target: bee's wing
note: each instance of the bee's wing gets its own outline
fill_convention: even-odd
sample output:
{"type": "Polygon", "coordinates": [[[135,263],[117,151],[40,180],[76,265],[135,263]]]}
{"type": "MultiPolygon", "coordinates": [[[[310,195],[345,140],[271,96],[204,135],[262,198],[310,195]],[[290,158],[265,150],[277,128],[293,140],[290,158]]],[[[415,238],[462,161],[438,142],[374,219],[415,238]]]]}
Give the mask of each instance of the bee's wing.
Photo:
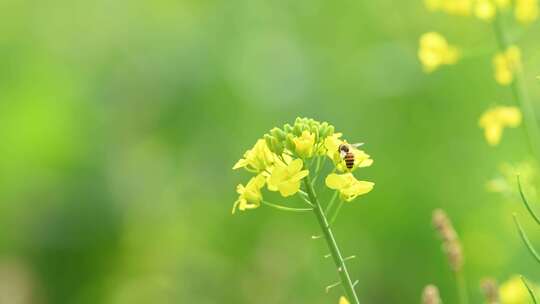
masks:
{"type": "Polygon", "coordinates": [[[350,144],[352,147],[357,148],[364,145],[364,143],[357,143],[353,144],[350,144]]]}
{"type": "Polygon", "coordinates": [[[347,155],[347,152],[343,151],[340,151],[340,157],[343,158],[347,155]]]}

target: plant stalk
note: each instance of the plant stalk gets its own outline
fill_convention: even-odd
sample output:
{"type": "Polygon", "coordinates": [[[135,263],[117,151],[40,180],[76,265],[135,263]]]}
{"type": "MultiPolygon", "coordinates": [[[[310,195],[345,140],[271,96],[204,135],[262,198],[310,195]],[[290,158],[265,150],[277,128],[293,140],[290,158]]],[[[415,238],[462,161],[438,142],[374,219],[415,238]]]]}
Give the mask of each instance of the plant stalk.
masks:
{"type": "Polygon", "coordinates": [[[348,271],[347,266],[341,253],[338,246],[321,205],[309,180],[309,176],[304,179],[304,184],[310,200],[314,206],[313,205],[313,210],[316,216],[331,254],[337,269],[340,280],[349,301],[353,304],[358,304],[360,303],[358,298],[348,271]]]}
{"type": "Polygon", "coordinates": [[[465,278],[463,271],[462,269],[455,273],[456,282],[459,299],[459,303],[462,304],[468,304],[468,295],[465,278]]]}

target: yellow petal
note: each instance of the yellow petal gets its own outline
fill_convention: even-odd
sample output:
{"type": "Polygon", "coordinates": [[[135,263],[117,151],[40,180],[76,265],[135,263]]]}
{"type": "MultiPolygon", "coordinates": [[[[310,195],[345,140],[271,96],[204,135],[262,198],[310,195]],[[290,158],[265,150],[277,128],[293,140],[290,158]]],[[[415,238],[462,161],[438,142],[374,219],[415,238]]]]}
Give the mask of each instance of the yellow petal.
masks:
{"type": "Polygon", "coordinates": [[[234,165],[232,169],[235,170],[246,166],[247,165],[247,161],[244,159],[240,159],[240,161],[239,159],[235,165],[234,165]]]}
{"type": "Polygon", "coordinates": [[[485,138],[489,145],[494,146],[498,145],[500,141],[502,133],[502,129],[500,126],[494,125],[489,127],[485,128],[485,138]]]}
{"type": "Polygon", "coordinates": [[[309,171],[308,170],[304,170],[297,173],[290,178],[291,181],[299,181],[305,177],[309,175],[309,171]]]}
{"type": "Polygon", "coordinates": [[[287,171],[291,174],[294,174],[298,172],[302,169],[303,165],[303,161],[300,159],[295,159],[289,164],[288,169],[287,171]]]}
{"type": "Polygon", "coordinates": [[[327,176],[325,180],[326,185],[331,189],[339,190],[340,189],[344,186],[345,182],[342,176],[338,175],[339,174],[332,173],[327,176]]]}
{"type": "Polygon", "coordinates": [[[296,182],[288,182],[284,183],[279,186],[279,190],[280,194],[284,197],[287,197],[295,194],[299,191],[300,187],[300,182],[298,181],[296,182]]]}
{"type": "Polygon", "coordinates": [[[348,300],[343,296],[341,296],[339,300],[339,304],[350,304],[348,300]]]}

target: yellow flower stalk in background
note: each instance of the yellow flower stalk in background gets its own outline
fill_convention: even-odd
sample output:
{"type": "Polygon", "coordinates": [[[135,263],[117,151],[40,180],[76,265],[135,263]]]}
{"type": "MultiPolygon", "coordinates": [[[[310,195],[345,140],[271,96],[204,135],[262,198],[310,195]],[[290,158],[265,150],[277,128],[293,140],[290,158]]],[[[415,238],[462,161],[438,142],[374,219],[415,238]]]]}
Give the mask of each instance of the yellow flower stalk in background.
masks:
{"type": "Polygon", "coordinates": [[[296,194],[300,189],[300,181],[309,174],[309,170],[302,170],[303,166],[303,161],[300,159],[296,159],[288,164],[286,164],[280,161],[277,163],[271,174],[268,178],[268,189],[272,191],[279,191],[283,197],[287,197],[296,194]]]}
{"type": "Polygon", "coordinates": [[[539,7],[538,0],[516,0],[515,3],[515,12],[514,10],[515,17],[518,21],[524,24],[528,24],[538,19],[539,13],[539,7]]]}
{"type": "Polygon", "coordinates": [[[342,199],[347,202],[351,201],[360,195],[365,194],[369,192],[373,189],[374,183],[365,181],[358,181],[351,173],[339,174],[331,173],[333,174],[328,175],[325,181],[326,185],[331,189],[339,191],[342,199]]]}
{"type": "Polygon", "coordinates": [[[517,107],[507,106],[499,106],[492,108],[483,113],[479,121],[479,126],[484,129],[485,138],[489,145],[493,146],[498,145],[501,139],[504,128],[509,127],[513,128],[518,127],[521,123],[522,118],[521,111],[517,107]]]}
{"type": "Polygon", "coordinates": [[[465,16],[469,16],[471,14],[472,4],[473,0],[425,0],[425,4],[428,10],[435,11],[441,11],[451,15],[465,16]]]}
{"type": "Polygon", "coordinates": [[[234,203],[232,211],[233,215],[237,208],[242,211],[244,211],[247,209],[253,209],[259,207],[262,199],[261,188],[263,188],[265,183],[265,177],[261,174],[260,174],[250,180],[245,187],[241,183],[237,187],[237,192],[239,196],[238,200],[234,203]]]}
{"type": "Polygon", "coordinates": [[[249,150],[244,153],[244,158],[239,160],[233,167],[233,169],[245,168],[247,171],[258,173],[263,171],[269,167],[272,166],[275,161],[275,156],[269,149],[267,145],[263,139],[259,139],[256,143],[253,148],[249,150]]]}
{"type": "Polygon", "coordinates": [[[495,55],[493,59],[493,65],[495,73],[494,75],[497,82],[501,85],[508,85],[512,83],[514,79],[516,72],[520,69],[521,65],[521,52],[518,46],[509,46],[505,52],[500,52],[495,55]]]}
{"type": "Polygon", "coordinates": [[[450,65],[456,63],[459,57],[459,53],[457,48],[448,44],[447,40],[440,34],[436,32],[429,32],[424,34],[420,37],[418,55],[418,57],[423,66],[423,68],[426,73],[430,73],[434,71],[442,65],[450,65]]]}
{"type": "Polygon", "coordinates": [[[315,137],[316,136],[308,131],[303,131],[301,136],[293,139],[295,145],[296,151],[297,154],[302,158],[307,158],[312,156],[314,151],[315,137]]]}
{"type": "Polygon", "coordinates": [[[477,0],[475,4],[474,11],[475,16],[480,19],[486,21],[491,21],[495,16],[497,12],[496,8],[496,4],[491,0],[477,0]]]}

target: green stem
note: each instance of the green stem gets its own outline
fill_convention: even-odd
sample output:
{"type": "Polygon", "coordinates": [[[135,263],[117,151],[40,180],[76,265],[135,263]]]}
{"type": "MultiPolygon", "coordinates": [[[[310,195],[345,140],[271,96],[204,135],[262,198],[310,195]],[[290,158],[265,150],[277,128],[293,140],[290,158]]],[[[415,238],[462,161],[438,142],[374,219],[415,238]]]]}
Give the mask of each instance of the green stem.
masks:
{"type": "Polygon", "coordinates": [[[532,216],[536,223],[540,225],[540,219],[534,211],[530,205],[523,191],[521,184],[519,174],[517,177],[518,188],[522,201],[527,209],[530,215],[532,216]]]}
{"type": "Polygon", "coordinates": [[[340,199],[340,200],[336,209],[330,221],[330,225],[331,227],[334,223],[344,203],[343,199],[340,199]]]}
{"type": "Polygon", "coordinates": [[[330,201],[325,209],[325,214],[328,215],[339,193],[339,191],[335,191],[330,201]]]}
{"type": "Polygon", "coordinates": [[[333,259],[337,269],[341,284],[343,286],[348,299],[353,304],[358,304],[360,303],[355,290],[346,265],[333,234],[321,205],[309,180],[309,176],[304,179],[304,184],[310,199],[314,206],[313,210],[316,216],[333,259]]]}
{"type": "Polygon", "coordinates": [[[279,210],[285,211],[300,212],[312,211],[314,209],[312,208],[296,208],[288,207],[271,203],[263,200],[264,201],[261,201],[263,204],[279,210]]]}
{"type": "Polygon", "coordinates": [[[540,257],[539,255],[529,240],[520,223],[517,217],[516,213],[514,213],[513,216],[515,224],[517,228],[519,234],[523,242],[535,260],[540,263],[540,257]]]}
{"type": "Polygon", "coordinates": [[[534,304],[537,304],[537,301],[535,293],[531,287],[530,287],[525,278],[521,275],[520,277],[523,283],[528,291],[530,296],[533,301],[534,304]]]}
{"type": "MultiPolygon", "coordinates": [[[[524,127],[528,141],[529,147],[536,160],[540,160],[540,129],[539,129],[534,108],[525,91],[522,79],[522,67],[520,67],[514,71],[514,80],[511,84],[512,93],[516,103],[521,107],[524,118],[524,127]]],[[[495,35],[498,47],[501,52],[505,52],[509,45],[504,28],[503,21],[501,16],[498,16],[493,23],[495,35]]]]}
{"type": "Polygon", "coordinates": [[[462,304],[467,304],[468,302],[468,296],[466,284],[465,277],[462,270],[460,270],[455,273],[457,289],[459,298],[459,303],[462,304]]]}

